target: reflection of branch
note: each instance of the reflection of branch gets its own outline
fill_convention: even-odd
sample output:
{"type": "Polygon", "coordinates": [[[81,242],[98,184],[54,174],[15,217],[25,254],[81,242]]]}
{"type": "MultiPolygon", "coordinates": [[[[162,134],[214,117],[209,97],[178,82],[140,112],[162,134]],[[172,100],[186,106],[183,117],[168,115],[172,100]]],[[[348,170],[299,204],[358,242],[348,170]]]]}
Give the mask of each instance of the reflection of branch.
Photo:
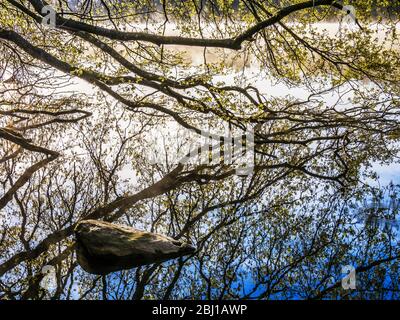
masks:
{"type": "Polygon", "coordinates": [[[50,156],[42,160],[26,169],[22,175],[18,179],[14,184],[4,195],[0,200],[0,209],[4,208],[8,202],[12,199],[12,197],[32,176],[35,172],[39,170],[45,166],[50,162],[59,157],[59,153],[39,146],[34,145],[24,138],[19,134],[10,129],[0,128],[0,138],[10,141],[18,145],[22,148],[31,151],[36,152],[43,153],[50,156]]]}
{"type": "Polygon", "coordinates": [[[43,147],[37,146],[31,143],[26,139],[24,138],[19,134],[11,130],[3,128],[0,128],[0,138],[2,138],[12,142],[27,150],[35,152],[43,153],[50,156],[56,159],[59,155],[59,153],[55,151],[53,151],[43,147]]]}
{"type": "MultiPolygon", "coordinates": [[[[234,38],[219,39],[205,38],[187,38],[179,36],[161,36],[153,34],[149,34],[144,32],[127,32],[95,26],[82,22],[64,18],[60,15],[56,13],[56,27],[62,29],[70,31],[83,31],[116,40],[127,41],[143,41],[156,44],[196,46],[226,48],[237,50],[241,49],[241,46],[244,41],[250,41],[257,33],[266,28],[273,25],[293,13],[298,11],[317,6],[332,6],[338,9],[342,9],[342,5],[336,3],[336,0],[315,0],[311,1],[307,1],[288,6],[280,10],[273,16],[256,24],[234,38]]],[[[40,23],[43,20],[25,7],[13,0],[7,0],[12,4],[33,18],[40,23]]],[[[41,12],[46,3],[38,0],[28,0],[39,14],[43,15],[41,12]]]]}
{"type": "MultiPolygon", "coordinates": [[[[120,210],[112,217],[107,220],[108,222],[119,218],[122,214],[136,203],[141,200],[155,197],[173,189],[187,180],[179,181],[177,177],[184,167],[179,165],[160,180],[147,188],[133,195],[120,198],[106,205],[96,209],[83,217],[83,219],[99,219],[105,217],[118,208],[120,210]]],[[[49,235],[34,248],[32,250],[20,252],[16,254],[2,264],[0,266],[0,276],[9,270],[20,264],[22,261],[31,260],[36,258],[48,250],[50,246],[63,240],[72,235],[76,224],[76,223],[64,229],[55,232],[49,235]]]]}
{"type": "Polygon", "coordinates": [[[39,170],[58,157],[58,152],[56,157],[56,155],[54,155],[50,156],[43,160],[42,160],[26,169],[25,171],[18,179],[10,189],[6,192],[2,198],[0,198],[0,209],[4,208],[7,203],[12,199],[12,197],[18,190],[20,188],[30,179],[35,172],[39,170]]]}
{"type": "MultiPolygon", "coordinates": [[[[48,155],[48,157],[36,163],[25,170],[24,172],[12,186],[0,199],[0,209],[4,208],[14,195],[32,176],[36,172],[45,166],[52,161],[59,157],[60,154],[58,152],[42,147],[34,145],[20,134],[9,129],[4,128],[0,128],[0,138],[2,138],[16,144],[22,148],[30,151],[42,153],[48,155]]],[[[0,161],[0,162],[4,162],[5,159],[12,157],[12,155],[0,161]]],[[[20,153],[20,149],[16,151],[20,153]]]]}
{"type": "Polygon", "coordinates": [[[0,114],[5,115],[12,115],[16,113],[21,113],[33,115],[42,114],[56,117],[62,115],[68,115],[77,113],[81,113],[87,115],[87,116],[91,115],[91,113],[87,111],[79,109],[74,109],[57,111],[41,110],[34,110],[24,109],[16,108],[18,109],[14,109],[6,111],[0,111],[0,114]]]}
{"type": "Polygon", "coordinates": [[[14,129],[19,130],[25,130],[34,129],[49,125],[55,123],[75,123],[86,118],[90,116],[91,114],[90,112],[82,111],[79,112],[84,114],[83,115],[76,118],[70,119],[54,118],[50,120],[40,123],[26,126],[21,128],[19,127],[14,129]]]}
{"type": "MultiPolygon", "coordinates": [[[[398,259],[400,259],[400,255],[396,255],[398,256],[390,257],[383,259],[377,260],[368,265],[364,266],[360,266],[355,269],[356,274],[364,272],[369,270],[383,263],[392,261],[398,259]]],[[[321,299],[328,293],[333,290],[340,287],[341,286],[342,280],[340,280],[331,286],[326,288],[318,293],[316,296],[309,298],[310,300],[321,299]]]]}
{"type": "Polygon", "coordinates": [[[173,111],[158,104],[146,102],[135,102],[127,99],[110,88],[107,84],[113,84],[120,78],[106,76],[96,72],[79,68],[59,59],[40,48],[31,44],[31,43],[17,33],[13,31],[0,28],[0,38],[12,41],[14,43],[32,57],[37,59],[67,74],[73,74],[82,79],[90,83],[95,85],[100,89],[108,93],[112,97],[126,106],[131,110],[135,110],[139,108],[149,108],[166,114],[174,118],[174,120],[187,129],[200,133],[201,130],[187,123],[178,113],[173,111]]]}
{"type": "MultiPolygon", "coordinates": [[[[45,276],[44,272],[40,272],[34,276],[30,279],[30,283],[28,289],[23,293],[22,298],[23,300],[32,299],[36,298],[40,289],[40,283],[41,281],[45,276]]],[[[45,262],[47,266],[55,266],[62,261],[68,257],[72,253],[75,248],[75,244],[73,244],[69,246],[63,251],[58,255],[49,261],[45,262]]],[[[69,269],[69,273],[70,271],[71,273],[78,263],[74,262],[69,269]]],[[[67,277],[65,278],[68,278],[68,274],[67,277]]]]}
{"type": "Polygon", "coordinates": [[[18,148],[18,149],[10,154],[5,155],[1,160],[0,158],[0,164],[4,163],[11,159],[15,158],[22,150],[22,148],[18,148]]]}
{"type": "Polygon", "coordinates": [[[53,117],[52,119],[36,124],[28,125],[24,127],[14,127],[13,129],[18,131],[22,131],[26,130],[39,128],[45,126],[55,123],[74,123],[84,119],[92,115],[92,113],[84,110],[79,109],[75,109],[56,111],[40,110],[18,109],[11,110],[5,111],[0,111],[0,114],[8,116],[15,116],[19,114],[40,115],[45,115],[53,117]],[[81,115],[71,119],[65,118],[60,118],[60,116],[67,115],[74,115],[77,114],[81,114],[81,115]]]}

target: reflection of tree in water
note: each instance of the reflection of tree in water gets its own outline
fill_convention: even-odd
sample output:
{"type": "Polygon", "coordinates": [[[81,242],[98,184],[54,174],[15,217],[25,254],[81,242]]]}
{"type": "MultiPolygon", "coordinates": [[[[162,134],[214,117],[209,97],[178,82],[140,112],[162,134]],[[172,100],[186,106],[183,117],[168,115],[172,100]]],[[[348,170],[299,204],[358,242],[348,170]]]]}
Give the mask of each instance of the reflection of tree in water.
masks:
{"type": "MultiPolygon", "coordinates": [[[[257,30],[237,25],[224,31],[214,30],[212,37],[226,40],[201,39],[201,25],[194,24],[190,33],[182,21],[183,36],[177,39],[168,37],[88,28],[93,21],[90,16],[83,16],[83,25],[62,20],[55,31],[33,23],[39,19],[41,2],[31,0],[27,6],[11,1],[0,5],[1,68],[2,72],[0,122],[0,210],[0,292],[3,299],[34,298],[87,299],[196,298],[398,298],[398,232],[395,228],[359,223],[357,208],[373,199],[387,200],[377,190],[363,183],[371,174],[368,170],[373,160],[391,164],[396,158],[398,138],[398,54],[389,44],[397,43],[397,36],[393,33],[380,48],[391,48],[381,53],[367,31],[332,38],[316,33],[305,33],[303,27],[291,26],[270,16],[277,9],[262,2],[252,1],[240,11],[248,25],[258,25],[257,30]],[[85,219],[102,220],[161,234],[194,244],[197,249],[194,254],[166,262],[100,276],[85,273],[76,263],[74,230],[78,222],[85,219]],[[234,166],[223,163],[182,165],[172,162],[168,155],[172,146],[186,150],[189,141],[165,141],[165,159],[155,164],[148,161],[149,133],[157,131],[164,136],[164,126],[171,118],[179,127],[192,132],[227,127],[238,133],[250,124],[255,130],[255,171],[247,177],[236,177],[234,166]],[[266,72],[258,76],[304,90],[304,97],[276,96],[259,88],[245,72],[221,83],[210,80],[231,71],[225,67],[205,63],[196,70],[186,65],[175,52],[153,44],[166,44],[219,47],[240,50],[238,55],[253,54],[266,72]],[[357,288],[354,292],[340,289],[341,269],[346,264],[357,268],[357,288]],[[44,266],[54,266],[57,279],[56,292],[46,292],[41,285],[44,266]],[[90,83],[92,87],[72,84],[78,78],[90,83]],[[18,28],[10,28],[9,21],[18,21],[18,28]],[[371,81],[367,88],[361,80],[371,81]]],[[[178,20],[191,11],[212,25],[212,19],[227,18],[232,14],[228,9],[212,15],[212,7],[194,8],[192,3],[181,9],[166,7],[164,14],[178,20]]],[[[396,220],[395,211],[381,210],[377,207],[368,217],[396,220]]],[[[134,17],[112,17],[115,25],[124,26],[134,17]]],[[[396,185],[387,192],[394,194],[393,201],[398,201],[396,185]]],[[[308,23],[311,17],[298,15],[298,19],[308,23]]],[[[304,8],[294,7],[290,13],[300,13],[304,8]]],[[[330,1],[314,1],[320,6],[330,1]]]]}
{"type": "Polygon", "coordinates": [[[398,231],[400,230],[400,222],[398,218],[400,205],[400,201],[397,190],[397,186],[394,186],[392,182],[388,187],[388,189],[379,189],[374,193],[369,201],[364,200],[362,204],[357,210],[357,216],[360,221],[364,221],[367,226],[371,224],[379,226],[385,229],[389,229],[394,228],[398,231]]]}

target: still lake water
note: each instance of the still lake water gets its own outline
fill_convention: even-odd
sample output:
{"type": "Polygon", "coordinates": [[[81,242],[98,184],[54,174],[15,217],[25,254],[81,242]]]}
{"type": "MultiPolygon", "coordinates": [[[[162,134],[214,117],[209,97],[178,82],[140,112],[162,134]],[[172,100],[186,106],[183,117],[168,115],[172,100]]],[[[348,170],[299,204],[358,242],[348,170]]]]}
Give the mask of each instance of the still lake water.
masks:
{"type": "MultiPolygon", "coordinates": [[[[196,231],[198,243],[202,248],[195,257],[186,260],[181,269],[177,268],[177,260],[169,262],[155,269],[148,267],[142,269],[118,272],[102,277],[87,274],[76,264],[73,253],[60,265],[40,285],[45,289],[40,298],[80,299],[187,298],[305,299],[310,298],[333,299],[337,298],[390,299],[399,299],[399,235],[398,192],[393,203],[389,203],[396,190],[390,189],[382,196],[381,203],[373,202],[370,197],[343,199],[333,190],[326,191],[323,183],[311,179],[315,187],[304,196],[306,200],[293,205],[280,205],[278,210],[269,208],[274,195],[289,189],[299,181],[283,183],[248,207],[232,207],[232,212],[216,209],[207,213],[196,231]],[[344,275],[343,267],[358,268],[356,290],[341,288],[341,282],[344,275]],[[212,227],[232,216],[238,219],[220,230],[218,235],[205,236],[212,227]],[[382,213],[383,209],[385,218],[371,218],[370,211],[382,213]]],[[[283,84],[272,83],[252,58],[224,52],[224,58],[232,68],[231,74],[213,80],[234,84],[237,75],[244,76],[252,81],[253,85],[268,96],[277,97],[291,96],[301,99],[310,93],[304,88],[290,88],[283,84]]],[[[40,266],[46,263],[46,258],[32,266],[29,261],[5,273],[1,279],[8,287],[24,287],[33,274],[40,273],[40,266]]],[[[363,181],[367,184],[384,188],[391,183],[400,184],[400,163],[382,165],[374,162],[373,167],[379,179],[363,181]]],[[[170,46],[168,50],[184,51],[184,58],[195,68],[202,64],[205,56],[208,63],[217,63],[221,58],[221,53],[208,48],[205,54],[201,49],[170,46]]],[[[127,163],[118,174],[119,181],[129,181],[124,188],[142,189],[136,169],[127,163]]],[[[129,224],[140,229],[151,230],[154,217],[145,214],[123,219],[119,223],[129,224]]],[[[179,135],[175,124],[150,132],[157,138],[163,136],[165,141],[171,141],[179,135]]],[[[95,92],[91,86],[81,81],[76,81],[68,88],[87,94],[95,92]]],[[[5,225],[18,226],[21,218],[12,216],[14,207],[1,216],[5,225]]],[[[9,257],[23,250],[20,245],[11,245],[0,258],[0,264],[5,262],[9,257]]],[[[85,164],[87,153],[81,146],[63,149],[66,159],[72,156],[73,152],[83,152],[81,164],[85,164]]],[[[161,215],[156,232],[168,233],[172,221],[161,215]]],[[[155,206],[165,210],[165,204],[155,202],[134,208],[141,213],[155,206]]],[[[41,234],[31,240],[30,244],[33,248],[50,229],[44,221],[41,234]]],[[[317,26],[333,34],[337,33],[338,24],[321,24],[317,26]]],[[[176,195],[177,206],[188,200],[188,192],[176,195]]],[[[131,125],[130,120],[122,119],[119,124],[124,127],[131,125]]],[[[335,95],[325,96],[327,103],[337,100],[335,95]]],[[[66,246],[65,242],[60,248],[53,248],[54,252],[62,251],[66,246]]],[[[150,152],[162,153],[160,146],[150,152]]],[[[63,187],[74,185],[68,180],[63,187]]],[[[66,132],[70,139],[74,132],[66,132]]],[[[113,147],[110,141],[105,147],[113,147]]]]}

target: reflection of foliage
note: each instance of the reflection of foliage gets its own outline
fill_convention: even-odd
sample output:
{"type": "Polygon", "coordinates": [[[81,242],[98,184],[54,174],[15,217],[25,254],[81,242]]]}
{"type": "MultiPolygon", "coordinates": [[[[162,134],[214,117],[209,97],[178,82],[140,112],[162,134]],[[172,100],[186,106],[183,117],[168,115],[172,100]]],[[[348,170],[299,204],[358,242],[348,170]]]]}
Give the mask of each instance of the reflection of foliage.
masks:
{"type": "MultiPolygon", "coordinates": [[[[200,1],[182,2],[136,1],[82,2],[71,12],[68,1],[56,1],[53,8],[59,13],[56,29],[50,29],[40,24],[43,1],[35,0],[23,1],[6,0],[0,3],[1,94],[0,107],[0,217],[2,224],[0,232],[0,290],[2,298],[44,298],[48,295],[40,287],[43,265],[56,266],[57,283],[54,298],[260,298],[385,298],[398,296],[398,238],[394,228],[384,228],[368,223],[365,228],[354,220],[355,200],[380,203],[388,197],[362,185],[362,181],[373,176],[370,166],[375,161],[387,164],[396,160],[399,136],[399,40],[396,31],[396,13],[376,29],[366,27],[370,19],[371,3],[364,1],[353,1],[362,30],[340,30],[333,36],[313,25],[326,9],[333,18],[343,15],[337,2],[325,0],[273,2],[244,0],[232,11],[232,1],[200,1]],[[113,221],[192,242],[199,249],[193,256],[101,277],[89,276],[77,266],[74,256],[73,230],[78,221],[86,218],[113,221]],[[201,129],[229,127],[235,133],[250,125],[255,131],[255,165],[253,175],[237,178],[233,166],[219,163],[206,165],[172,163],[167,139],[164,161],[156,164],[148,162],[149,132],[162,134],[165,124],[172,122],[183,130],[199,133],[201,129]],[[341,292],[339,284],[341,265],[355,265],[360,276],[356,292],[341,292]],[[203,60],[200,65],[189,64],[181,46],[200,49],[203,60]],[[294,88],[302,91],[301,97],[271,92],[281,86],[289,92],[294,88]],[[171,23],[181,32],[179,38],[164,34],[171,23]],[[248,71],[258,69],[257,84],[248,71]]],[[[392,213],[374,205],[373,214],[385,219],[394,219],[397,190],[393,185],[392,213]]],[[[178,141],[179,147],[186,150],[188,141],[178,141]]]]}
{"type": "Polygon", "coordinates": [[[375,224],[380,226],[384,228],[389,228],[393,227],[400,231],[400,221],[399,210],[400,206],[399,187],[398,185],[394,185],[391,183],[387,188],[375,190],[371,198],[367,202],[365,198],[361,206],[357,210],[358,212],[356,213],[358,218],[365,221],[366,224],[375,224]]]}

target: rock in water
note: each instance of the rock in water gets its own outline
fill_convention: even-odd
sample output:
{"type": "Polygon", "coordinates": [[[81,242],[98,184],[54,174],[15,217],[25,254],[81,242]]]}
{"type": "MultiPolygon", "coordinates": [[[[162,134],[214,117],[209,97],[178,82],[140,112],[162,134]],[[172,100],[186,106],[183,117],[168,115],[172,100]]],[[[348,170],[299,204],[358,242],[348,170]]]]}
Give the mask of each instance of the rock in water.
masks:
{"type": "Polygon", "coordinates": [[[83,220],[76,226],[75,231],[77,242],[77,260],[81,267],[89,273],[103,275],[112,272],[136,267],[144,265],[168,260],[193,253],[196,249],[190,245],[159,234],[152,233],[138,230],[130,227],[117,225],[102,221],[92,220],[83,220]]]}

